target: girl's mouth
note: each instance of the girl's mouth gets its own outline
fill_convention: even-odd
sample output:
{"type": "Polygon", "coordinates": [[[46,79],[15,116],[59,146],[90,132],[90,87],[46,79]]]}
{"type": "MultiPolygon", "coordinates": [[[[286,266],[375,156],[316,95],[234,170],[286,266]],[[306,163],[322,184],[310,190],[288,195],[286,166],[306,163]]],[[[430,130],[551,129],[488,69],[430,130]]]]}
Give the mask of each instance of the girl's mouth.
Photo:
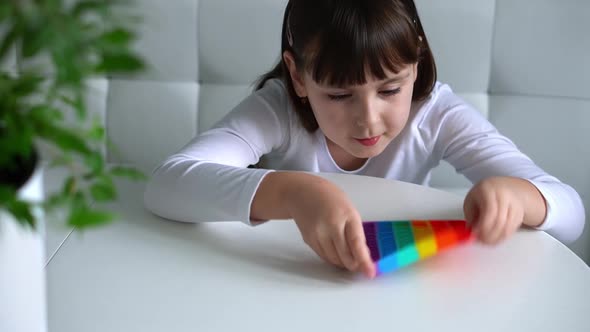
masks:
{"type": "Polygon", "coordinates": [[[376,144],[379,140],[381,136],[377,136],[368,138],[360,139],[356,139],[359,143],[365,146],[372,146],[376,144]]]}

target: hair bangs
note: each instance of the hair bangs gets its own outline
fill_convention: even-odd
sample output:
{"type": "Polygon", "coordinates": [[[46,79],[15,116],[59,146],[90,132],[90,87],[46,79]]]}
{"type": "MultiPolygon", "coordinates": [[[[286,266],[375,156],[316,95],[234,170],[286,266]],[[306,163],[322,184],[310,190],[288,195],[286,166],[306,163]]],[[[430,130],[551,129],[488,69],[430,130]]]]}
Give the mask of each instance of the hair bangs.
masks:
{"type": "Polygon", "coordinates": [[[397,9],[390,6],[391,10],[376,10],[367,6],[361,16],[359,11],[344,6],[334,12],[330,28],[320,33],[314,41],[306,51],[304,56],[305,68],[316,82],[338,87],[366,84],[368,76],[378,80],[387,79],[387,71],[398,74],[406,65],[419,61],[419,38],[413,25],[413,20],[403,15],[403,11],[397,9]]]}

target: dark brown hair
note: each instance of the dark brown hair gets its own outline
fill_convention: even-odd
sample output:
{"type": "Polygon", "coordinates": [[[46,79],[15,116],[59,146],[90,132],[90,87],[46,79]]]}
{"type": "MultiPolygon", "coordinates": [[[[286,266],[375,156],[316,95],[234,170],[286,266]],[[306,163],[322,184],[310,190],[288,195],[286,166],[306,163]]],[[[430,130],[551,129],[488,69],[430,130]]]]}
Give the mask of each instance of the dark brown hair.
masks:
{"type": "Polygon", "coordinates": [[[285,83],[292,102],[302,124],[307,131],[314,132],[319,128],[309,103],[304,103],[296,94],[286,65],[282,57],[284,51],[289,51],[293,54],[298,70],[310,72],[316,82],[339,86],[366,84],[366,70],[368,69],[375,78],[381,80],[386,78],[384,68],[395,73],[399,72],[404,65],[418,63],[418,75],[414,85],[413,100],[422,100],[430,94],[436,82],[436,65],[421,23],[413,0],[289,0],[284,14],[281,40],[281,60],[274,68],[259,79],[256,90],[261,89],[269,79],[278,78],[285,83]]]}

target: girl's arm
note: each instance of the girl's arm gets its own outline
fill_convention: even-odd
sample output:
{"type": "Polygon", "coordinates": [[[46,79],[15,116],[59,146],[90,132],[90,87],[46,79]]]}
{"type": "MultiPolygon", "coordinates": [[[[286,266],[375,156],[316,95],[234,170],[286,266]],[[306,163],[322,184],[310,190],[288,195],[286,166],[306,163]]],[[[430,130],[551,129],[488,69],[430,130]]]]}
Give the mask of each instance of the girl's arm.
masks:
{"type": "Polygon", "coordinates": [[[289,124],[287,114],[288,103],[285,94],[281,92],[281,86],[275,82],[269,82],[264,88],[249,96],[213,128],[192,139],[185,147],[162,162],[153,172],[146,188],[144,196],[145,207],[155,214],[168,219],[186,222],[213,221],[241,221],[250,224],[250,207],[254,194],[263,178],[271,171],[260,169],[248,169],[249,165],[256,164],[263,155],[280,148],[286,143],[289,124]]]}
{"type": "MultiPolygon", "coordinates": [[[[579,194],[570,186],[561,182],[541,169],[527,156],[520,151],[512,141],[499,133],[493,125],[472,107],[453,94],[448,87],[441,87],[438,93],[437,106],[433,106],[429,116],[422,124],[434,138],[433,154],[439,158],[448,161],[456,170],[464,175],[475,185],[470,194],[477,195],[480,201],[484,201],[482,194],[473,193],[485,185],[487,189],[494,188],[509,188],[513,203],[517,200],[523,208],[524,224],[546,231],[561,241],[569,243],[578,238],[582,232],[585,220],[585,210],[579,194]]],[[[496,195],[505,200],[506,196],[496,195]]]]}

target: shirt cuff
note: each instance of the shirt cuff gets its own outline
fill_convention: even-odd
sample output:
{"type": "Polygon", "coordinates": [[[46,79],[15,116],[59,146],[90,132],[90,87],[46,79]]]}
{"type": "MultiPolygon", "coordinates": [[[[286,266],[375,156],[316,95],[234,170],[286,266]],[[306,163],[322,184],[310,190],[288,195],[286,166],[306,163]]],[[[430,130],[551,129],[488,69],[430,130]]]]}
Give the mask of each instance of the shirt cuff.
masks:
{"type": "Polygon", "coordinates": [[[553,228],[558,221],[555,215],[555,200],[551,192],[551,185],[547,184],[547,183],[525,179],[535,186],[539,191],[543,197],[545,201],[546,205],[546,214],[545,218],[542,223],[538,226],[532,228],[539,230],[546,231],[553,228]]]}

